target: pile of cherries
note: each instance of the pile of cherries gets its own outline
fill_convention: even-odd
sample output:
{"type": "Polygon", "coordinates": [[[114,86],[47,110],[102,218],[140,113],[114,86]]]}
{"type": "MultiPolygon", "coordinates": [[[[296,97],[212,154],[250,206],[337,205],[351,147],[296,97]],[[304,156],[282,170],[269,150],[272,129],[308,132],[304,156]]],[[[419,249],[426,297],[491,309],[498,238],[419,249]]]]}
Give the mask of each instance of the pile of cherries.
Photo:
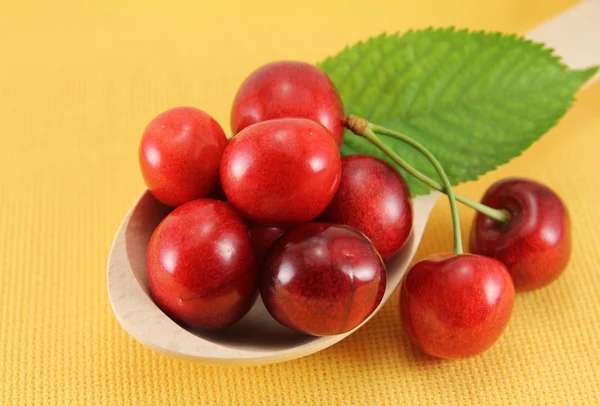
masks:
{"type": "MultiPolygon", "coordinates": [[[[340,334],[358,327],[380,305],[386,288],[386,261],[399,253],[411,234],[413,217],[410,193],[402,176],[390,164],[373,156],[357,155],[341,158],[339,150],[346,126],[350,127],[339,94],[327,76],[315,66],[301,62],[285,61],[265,65],[249,76],[237,93],[230,116],[234,136],[229,142],[218,122],[197,108],[181,107],[166,111],[153,119],[144,131],[139,151],[140,166],[148,189],[158,201],[174,208],[154,230],[147,249],[147,273],[151,293],[158,306],[175,321],[191,329],[219,329],[235,323],[250,310],[259,292],[268,311],[281,324],[304,333],[318,336],[340,334]]],[[[569,215],[557,194],[539,183],[522,179],[507,179],[492,186],[478,205],[500,215],[501,222],[478,212],[471,235],[471,250],[477,254],[462,254],[462,249],[418,262],[406,275],[401,290],[401,319],[410,338],[426,353],[443,358],[460,358],[484,352],[496,341],[508,323],[513,307],[515,290],[537,289],[557,278],[568,262],[571,249],[569,215]]],[[[450,187],[440,189],[453,199],[450,187]]]]}

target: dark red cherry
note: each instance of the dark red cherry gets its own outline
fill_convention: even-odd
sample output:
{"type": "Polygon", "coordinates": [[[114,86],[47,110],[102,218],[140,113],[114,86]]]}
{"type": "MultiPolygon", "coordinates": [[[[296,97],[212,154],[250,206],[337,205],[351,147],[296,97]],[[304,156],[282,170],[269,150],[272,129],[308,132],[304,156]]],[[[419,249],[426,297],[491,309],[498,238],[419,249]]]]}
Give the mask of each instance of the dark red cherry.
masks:
{"type": "Polygon", "coordinates": [[[250,75],[241,86],[235,98],[231,114],[231,121],[232,129],[235,134],[250,125],[270,119],[290,117],[305,118],[318,122],[329,130],[340,146],[344,135],[344,108],[337,90],[326,74],[314,65],[296,61],[281,61],[265,65],[250,75]]]}
{"type": "Polygon", "coordinates": [[[354,329],[370,316],[382,300],[386,284],[386,271],[382,260],[368,239],[357,231],[347,226],[318,223],[309,223],[292,228],[276,241],[269,250],[263,264],[260,279],[260,292],[266,307],[272,316],[282,324],[297,331],[319,336],[341,334],[354,329]]]}
{"type": "Polygon", "coordinates": [[[254,249],[256,261],[260,264],[264,258],[268,250],[275,240],[281,236],[285,232],[285,228],[255,225],[250,227],[250,232],[254,249]]]}
{"type": "Polygon", "coordinates": [[[408,336],[421,350],[430,355],[441,358],[464,358],[479,354],[490,348],[502,334],[508,323],[513,309],[515,292],[511,277],[504,265],[495,259],[477,255],[468,254],[453,256],[446,254],[420,261],[411,268],[403,281],[400,297],[401,318],[408,336]]]}
{"type": "Polygon", "coordinates": [[[495,183],[485,193],[481,203],[494,208],[506,210],[510,216],[509,221],[503,224],[481,214],[476,215],[471,231],[470,242],[470,251],[495,258],[505,264],[511,274],[517,291],[533,290],[545,286],[559,277],[567,266],[571,252],[571,227],[569,213],[560,198],[548,187],[535,181],[518,178],[509,178],[495,183]]]}
{"type": "Polygon", "coordinates": [[[397,171],[383,160],[367,155],[353,155],[342,158],[342,175],[339,188],[331,203],[320,218],[329,222],[349,225],[365,234],[369,238],[384,260],[388,260],[398,252],[409,238],[412,228],[413,217],[410,192],[406,183],[397,171]]]}
{"type": "Polygon", "coordinates": [[[235,136],[229,143],[223,155],[220,170],[222,187],[229,201],[248,219],[254,223],[266,225],[284,226],[305,223],[319,216],[331,201],[338,187],[341,174],[341,158],[336,144],[326,128],[308,119],[287,118],[265,121],[248,127],[235,136]]]}
{"type": "Polygon", "coordinates": [[[147,252],[147,273],[151,293],[156,303],[165,313],[178,322],[188,327],[208,330],[221,328],[234,323],[246,314],[256,300],[257,284],[257,270],[249,231],[243,220],[229,204],[211,199],[200,199],[182,205],[169,214],[158,226],[151,237],[147,252]]]}
{"type": "Polygon", "coordinates": [[[149,123],[144,132],[139,149],[139,158],[141,169],[146,185],[155,198],[167,205],[175,207],[193,200],[209,196],[218,183],[220,158],[227,144],[227,138],[218,123],[203,111],[190,107],[178,107],[160,114],[149,123]]]}

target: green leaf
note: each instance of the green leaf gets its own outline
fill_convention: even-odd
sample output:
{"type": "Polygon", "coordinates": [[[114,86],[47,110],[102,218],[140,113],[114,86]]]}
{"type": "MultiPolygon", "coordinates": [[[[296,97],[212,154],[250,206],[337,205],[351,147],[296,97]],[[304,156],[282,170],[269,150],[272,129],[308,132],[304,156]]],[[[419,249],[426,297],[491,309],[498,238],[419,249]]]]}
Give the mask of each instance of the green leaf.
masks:
{"type": "MultiPolygon", "coordinates": [[[[374,123],[402,132],[425,145],[441,161],[453,185],[474,179],[517,156],[554,125],[569,108],[578,89],[598,69],[571,70],[543,45],[516,36],[494,33],[458,31],[451,28],[413,31],[400,35],[382,35],[354,45],[318,64],[337,86],[345,105],[346,113],[363,117],[374,123]]],[[[398,140],[381,137],[399,154],[418,169],[434,179],[439,179],[429,162],[418,153],[398,140]]],[[[366,140],[347,131],[341,150],[343,155],[364,153],[384,158],[383,154],[366,140]]],[[[428,193],[429,189],[404,172],[413,195],[428,193]]]]}

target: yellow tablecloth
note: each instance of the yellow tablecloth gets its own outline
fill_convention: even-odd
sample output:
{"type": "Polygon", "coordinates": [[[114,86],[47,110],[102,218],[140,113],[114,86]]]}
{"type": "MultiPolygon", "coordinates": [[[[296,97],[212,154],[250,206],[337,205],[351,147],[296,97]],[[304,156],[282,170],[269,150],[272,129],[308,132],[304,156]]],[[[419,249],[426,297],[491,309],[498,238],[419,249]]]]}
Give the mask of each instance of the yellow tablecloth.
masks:
{"type": "MultiPolygon", "coordinates": [[[[144,125],[159,111],[178,105],[194,105],[211,112],[225,128],[235,90],[249,71],[268,61],[278,59],[318,60],[372,34],[436,25],[524,32],[572,4],[573,0],[506,0],[338,1],[309,0],[301,2],[267,1],[208,2],[196,0],[168,2],[77,1],[43,2],[3,1],[0,21],[0,404],[267,404],[578,404],[600,404],[600,310],[599,255],[600,194],[598,138],[600,131],[600,83],[581,92],[574,107],[559,125],[520,157],[459,191],[477,199],[492,181],[513,174],[543,180],[564,197],[573,215],[574,257],[564,276],[551,287],[519,296],[510,326],[499,342],[486,355],[462,361],[438,361],[422,355],[408,342],[399,322],[397,293],[368,325],[338,345],[307,358],[271,366],[241,369],[213,368],[167,358],[140,346],[119,327],[110,310],[105,285],[105,266],[111,240],[119,222],[143,186],[137,163],[137,147],[144,125]]],[[[451,249],[451,230],[446,201],[439,200],[417,257],[451,249]]],[[[468,232],[473,213],[461,207],[463,232],[468,232]]]]}

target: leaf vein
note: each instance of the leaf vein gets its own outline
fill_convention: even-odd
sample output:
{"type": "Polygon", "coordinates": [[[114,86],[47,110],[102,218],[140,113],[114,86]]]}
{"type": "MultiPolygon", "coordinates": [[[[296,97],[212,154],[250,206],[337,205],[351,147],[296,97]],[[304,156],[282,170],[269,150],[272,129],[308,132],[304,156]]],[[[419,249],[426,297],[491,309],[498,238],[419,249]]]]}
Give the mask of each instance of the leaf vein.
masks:
{"type": "Polygon", "coordinates": [[[452,46],[450,46],[432,67],[423,77],[423,78],[417,86],[415,90],[412,94],[412,97],[408,101],[408,103],[403,112],[403,116],[407,116],[411,108],[418,96],[420,91],[422,90],[426,83],[437,69],[444,61],[444,58],[448,56],[453,50],[452,46]]]}
{"type": "Polygon", "coordinates": [[[431,107],[435,106],[435,103],[440,99],[450,86],[452,84],[452,80],[456,78],[461,72],[462,68],[475,59],[479,55],[478,51],[480,50],[478,44],[474,49],[469,55],[465,57],[461,64],[455,69],[451,76],[446,79],[445,84],[441,86],[441,90],[438,89],[433,98],[430,102],[430,106],[429,111],[431,111],[431,107]]]}

